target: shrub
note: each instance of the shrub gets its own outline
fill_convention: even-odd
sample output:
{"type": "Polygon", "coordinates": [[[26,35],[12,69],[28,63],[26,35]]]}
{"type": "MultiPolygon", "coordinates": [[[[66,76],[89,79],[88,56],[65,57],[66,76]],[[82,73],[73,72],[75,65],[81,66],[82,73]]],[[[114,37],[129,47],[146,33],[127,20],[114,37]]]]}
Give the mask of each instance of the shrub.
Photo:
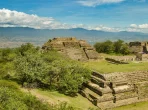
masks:
{"type": "Polygon", "coordinates": [[[0,87],[0,108],[2,108],[4,110],[50,110],[48,105],[45,103],[43,103],[40,101],[35,97],[30,94],[26,94],[20,91],[17,87],[16,83],[4,81],[0,81],[1,86],[0,87]]]}

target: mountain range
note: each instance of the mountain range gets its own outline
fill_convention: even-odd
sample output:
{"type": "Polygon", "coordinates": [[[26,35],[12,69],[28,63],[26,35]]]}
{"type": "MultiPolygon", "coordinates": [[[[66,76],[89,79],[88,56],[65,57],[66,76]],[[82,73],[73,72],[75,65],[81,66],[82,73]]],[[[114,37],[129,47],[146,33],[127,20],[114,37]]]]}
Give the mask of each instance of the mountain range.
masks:
{"type": "Polygon", "coordinates": [[[13,47],[21,45],[23,43],[29,42],[39,46],[43,45],[46,42],[50,39],[54,38],[55,37],[75,37],[78,39],[83,39],[87,41],[92,44],[96,43],[94,42],[99,42],[107,40],[111,40],[114,41],[118,39],[119,39],[123,40],[127,42],[134,41],[141,41],[148,40],[148,33],[132,32],[123,31],[119,32],[109,32],[93,30],[87,30],[82,28],[64,29],[51,29],[53,30],[45,29],[36,29],[25,27],[0,27],[0,47],[13,47]]]}

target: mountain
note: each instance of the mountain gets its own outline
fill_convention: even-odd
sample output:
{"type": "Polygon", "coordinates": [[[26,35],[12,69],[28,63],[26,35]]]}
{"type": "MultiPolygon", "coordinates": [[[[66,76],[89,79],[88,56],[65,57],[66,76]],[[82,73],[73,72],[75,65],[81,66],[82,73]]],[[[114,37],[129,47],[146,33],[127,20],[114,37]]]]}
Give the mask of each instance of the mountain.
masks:
{"type": "Polygon", "coordinates": [[[97,42],[107,40],[113,40],[121,39],[127,41],[127,42],[132,41],[139,41],[148,40],[148,34],[144,33],[136,32],[129,32],[125,31],[119,32],[109,32],[93,30],[87,30],[82,28],[64,29],[55,29],[51,30],[47,29],[36,29],[24,27],[0,27],[0,46],[3,47],[2,45],[4,45],[10,47],[15,45],[16,46],[26,42],[30,42],[36,45],[42,45],[49,39],[56,37],[77,37],[78,39],[82,39],[86,40],[92,44],[95,42],[97,42]]]}

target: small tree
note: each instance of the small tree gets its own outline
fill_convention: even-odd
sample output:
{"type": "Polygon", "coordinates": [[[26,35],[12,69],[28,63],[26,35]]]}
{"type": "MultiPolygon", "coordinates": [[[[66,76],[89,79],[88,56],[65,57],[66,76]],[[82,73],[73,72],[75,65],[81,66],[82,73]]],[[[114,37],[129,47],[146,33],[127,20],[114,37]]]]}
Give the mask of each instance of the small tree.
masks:
{"type": "Polygon", "coordinates": [[[72,61],[66,62],[68,61],[62,60],[58,60],[57,62],[57,60],[53,62],[52,65],[52,66],[57,69],[53,69],[56,70],[51,72],[55,74],[56,74],[57,78],[56,76],[54,80],[55,82],[52,84],[55,84],[56,82],[57,86],[58,90],[63,93],[66,94],[72,95],[78,92],[79,87],[83,84],[82,83],[87,81],[90,77],[91,72],[89,71],[91,70],[87,69],[83,66],[82,65],[72,61]]]}

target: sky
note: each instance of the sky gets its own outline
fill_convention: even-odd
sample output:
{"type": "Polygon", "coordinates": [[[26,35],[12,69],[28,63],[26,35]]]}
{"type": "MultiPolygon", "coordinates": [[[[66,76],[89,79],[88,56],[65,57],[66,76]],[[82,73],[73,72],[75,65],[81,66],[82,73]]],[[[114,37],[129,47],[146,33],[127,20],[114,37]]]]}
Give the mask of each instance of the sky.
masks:
{"type": "Polygon", "coordinates": [[[148,0],[1,0],[0,3],[0,27],[29,27],[39,29],[63,29],[78,28],[82,28],[90,30],[100,30],[113,32],[124,31],[141,32],[148,33],[148,0]]]}

